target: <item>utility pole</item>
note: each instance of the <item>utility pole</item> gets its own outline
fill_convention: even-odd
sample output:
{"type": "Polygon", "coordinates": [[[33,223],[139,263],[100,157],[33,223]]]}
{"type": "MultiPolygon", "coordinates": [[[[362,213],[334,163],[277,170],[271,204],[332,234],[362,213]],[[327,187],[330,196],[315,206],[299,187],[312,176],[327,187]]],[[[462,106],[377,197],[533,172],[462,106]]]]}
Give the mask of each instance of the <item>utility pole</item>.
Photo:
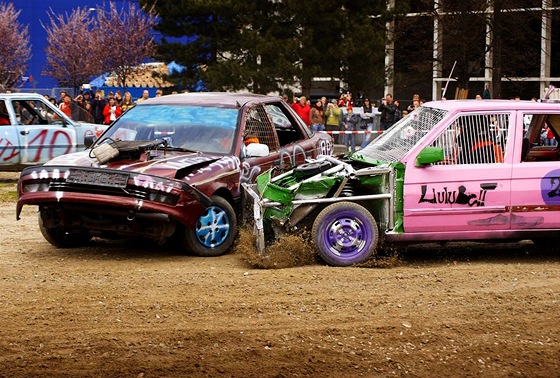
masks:
{"type": "Polygon", "coordinates": [[[394,38],[395,32],[394,12],[395,6],[395,0],[387,0],[387,8],[388,12],[391,16],[391,19],[386,22],[385,29],[386,40],[385,49],[385,80],[384,95],[388,93],[394,94],[394,69],[395,37],[394,38]]]}

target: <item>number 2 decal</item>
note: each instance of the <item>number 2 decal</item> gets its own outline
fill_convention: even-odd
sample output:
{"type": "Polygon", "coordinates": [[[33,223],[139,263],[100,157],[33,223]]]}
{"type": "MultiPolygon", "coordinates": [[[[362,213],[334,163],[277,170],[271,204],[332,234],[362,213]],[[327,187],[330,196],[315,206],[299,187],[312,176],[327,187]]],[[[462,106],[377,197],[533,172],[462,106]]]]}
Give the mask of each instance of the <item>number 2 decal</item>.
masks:
{"type": "Polygon", "coordinates": [[[541,192],[544,202],[549,205],[556,204],[560,204],[560,170],[554,170],[545,175],[541,181],[541,192]]]}

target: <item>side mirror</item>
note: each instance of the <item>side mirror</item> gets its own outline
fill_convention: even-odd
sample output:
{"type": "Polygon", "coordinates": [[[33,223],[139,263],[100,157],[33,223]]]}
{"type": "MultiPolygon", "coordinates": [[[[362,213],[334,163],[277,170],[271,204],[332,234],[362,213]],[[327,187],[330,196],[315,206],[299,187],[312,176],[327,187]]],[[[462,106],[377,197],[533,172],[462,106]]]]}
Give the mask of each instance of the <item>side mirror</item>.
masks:
{"type": "Polygon", "coordinates": [[[264,157],[269,155],[270,151],[269,152],[269,147],[265,144],[255,143],[251,143],[245,147],[245,157],[264,157]]]}
{"type": "Polygon", "coordinates": [[[97,139],[96,136],[92,135],[87,135],[85,136],[84,137],[84,144],[86,149],[90,148],[96,140],[97,139]]]}
{"type": "Polygon", "coordinates": [[[415,166],[420,167],[434,163],[444,161],[444,153],[443,148],[439,147],[426,147],[417,155],[415,166]]]}

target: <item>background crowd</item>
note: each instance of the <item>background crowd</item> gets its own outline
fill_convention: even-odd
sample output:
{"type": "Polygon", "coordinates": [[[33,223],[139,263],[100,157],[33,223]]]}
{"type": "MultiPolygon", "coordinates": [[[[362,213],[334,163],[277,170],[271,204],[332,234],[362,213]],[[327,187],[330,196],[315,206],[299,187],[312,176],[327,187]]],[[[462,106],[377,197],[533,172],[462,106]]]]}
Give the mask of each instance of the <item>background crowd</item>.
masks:
{"type": "MultiPolygon", "coordinates": [[[[134,101],[130,92],[125,92],[123,96],[121,91],[109,92],[106,96],[103,90],[98,90],[93,92],[87,89],[82,91],[79,95],[73,98],[65,91],[61,91],[59,99],[45,95],[45,97],[62,111],[69,117],[75,120],[109,125],[117,119],[126,111],[138,103],[144,101],[149,98],[149,90],[144,90],[141,97],[134,101]]],[[[156,98],[163,95],[162,90],[156,90],[156,98]]]]}
{"type": "MultiPolygon", "coordinates": [[[[341,134],[334,135],[335,143],[344,144],[349,151],[356,152],[356,133],[340,133],[342,131],[355,131],[359,129],[366,130],[360,148],[364,148],[369,142],[372,137],[372,133],[382,132],[390,127],[396,122],[421,105],[423,101],[419,95],[415,94],[407,107],[402,109],[399,101],[394,100],[392,94],[388,94],[383,98],[379,100],[378,104],[374,103],[368,98],[361,98],[354,100],[351,93],[343,93],[340,97],[329,100],[324,96],[314,102],[303,96],[293,99],[291,106],[295,111],[313,131],[333,131],[341,134]]],[[[286,94],[281,97],[287,102],[289,98],[286,94]]]]}
{"type": "MultiPolygon", "coordinates": [[[[325,131],[336,132],[333,137],[335,143],[345,145],[348,151],[356,152],[356,133],[349,133],[360,129],[366,131],[358,147],[362,149],[369,143],[371,139],[389,128],[400,119],[406,116],[424,103],[419,94],[414,94],[406,108],[389,93],[375,104],[368,98],[353,99],[350,92],[341,94],[339,98],[328,99],[324,96],[313,102],[304,96],[292,98],[290,106],[313,131],[325,131]]],[[[130,92],[125,92],[123,97],[121,91],[109,92],[106,97],[102,90],[93,91],[85,90],[73,99],[67,92],[61,90],[59,99],[45,95],[45,97],[71,118],[75,120],[109,125],[117,119],[126,111],[136,104],[149,98],[149,93],[146,89],[141,96],[134,102],[130,92]]],[[[544,126],[541,136],[542,145],[556,145],[557,142],[551,132],[544,126]]],[[[483,95],[477,95],[476,100],[489,99],[489,89],[487,85],[483,95]]],[[[281,97],[285,102],[289,102],[289,96],[285,94],[281,97]]],[[[163,95],[162,90],[156,90],[156,98],[163,95]]]]}

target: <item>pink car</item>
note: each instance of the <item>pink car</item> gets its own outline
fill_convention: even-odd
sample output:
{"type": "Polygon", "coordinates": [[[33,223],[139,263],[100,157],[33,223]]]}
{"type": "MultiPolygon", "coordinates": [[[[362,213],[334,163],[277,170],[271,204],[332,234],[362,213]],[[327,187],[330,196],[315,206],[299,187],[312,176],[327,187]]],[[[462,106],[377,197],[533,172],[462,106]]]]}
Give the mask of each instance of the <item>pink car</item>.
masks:
{"type": "Polygon", "coordinates": [[[372,257],[383,243],[472,240],[512,240],[530,239],[538,243],[560,242],[560,152],[557,142],[560,138],[560,103],[505,101],[468,101],[441,101],[427,103],[400,121],[361,151],[341,159],[326,157],[318,159],[275,178],[265,174],[258,179],[258,196],[254,191],[257,225],[260,231],[259,248],[264,249],[264,230],[299,229],[306,224],[310,227],[319,254],[328,264],[344,266],[362,262],[372,257]],[[542,131],[546,129],[553,140],[542,140],[542,131]]]}

